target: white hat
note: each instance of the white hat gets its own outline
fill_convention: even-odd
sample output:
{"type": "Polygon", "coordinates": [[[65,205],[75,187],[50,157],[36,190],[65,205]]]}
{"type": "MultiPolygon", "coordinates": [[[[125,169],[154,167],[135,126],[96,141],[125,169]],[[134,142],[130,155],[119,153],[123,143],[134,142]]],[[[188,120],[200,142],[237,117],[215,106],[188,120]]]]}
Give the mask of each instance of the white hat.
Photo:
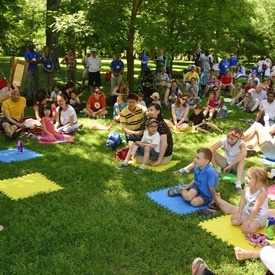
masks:
{"type": "Polygon", "coordinates": [[[92,48],[91,52],[92,50],[92,52],[96,52],[96,48],[92,48]]]}
{"type": "Polygon", "coordinates": [[[150,97],[153,99],[159,99],[160,97],[158,92],[154,92],[150,97]]]}
{"type": "Polygon", "coordinates": [[[86,51],[86,54],[90,54],[91,52],[90,48],[89,50],[88,48],[86,51]]]}

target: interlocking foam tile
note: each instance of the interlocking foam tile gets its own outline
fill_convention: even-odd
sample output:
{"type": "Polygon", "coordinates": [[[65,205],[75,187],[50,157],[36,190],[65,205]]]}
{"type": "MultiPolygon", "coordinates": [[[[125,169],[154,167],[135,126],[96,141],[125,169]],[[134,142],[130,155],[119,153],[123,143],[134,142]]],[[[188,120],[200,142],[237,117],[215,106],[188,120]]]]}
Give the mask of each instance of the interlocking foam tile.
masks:
{"type": "Polygon", "coordinates": [[[269,186],[267,189],[269,199],[274,200],[275,200],[275,185],[271,185],[273,186],[269,186]]]}
{"type": "Polygon", "coordinates": [[[24,176],[16,178],[7,179],[3,180],[0,181],[0,191],[1,191],[6,195],[12,199],[15,200],[26,198],[32,196],[33,196],[39,193],[48,193],[59,190],[60,190],[64,188],[60,186],[49,180],[45,177],[39,173],[33,173],[35,174],[31,174],[24,176]]]}
{"type": "MultiPolygon", "coordinates": [[[[181,195],[178,195],[173,197],[169,197],[168,194],[168,190],[171,188],[166,188],[164,189],[151,192],[147,192],[146,195],[152,200],[170,211],[175,213],[184,215],[187,214],[194,212],[200,209],[204,209],[209,207],[207,206],[203,206],[195,207],[193,206],[188,202],[183,199],[181,195]]],[[[175,187],[186,186],[186,184],[182,184],[175,187]]]]}
{"type": "Polygon", "coordinates": [[[36,152],[25,148],[23,148],[23,152],[18,152],[17,148],[12,149],[2,150],[0,152],[0,161],[3,162],[8,163],[12,162],[28,160],[34,158],[41,156],[43,155],[41,154],[36,152]]]}
{"type": "Polygon", "coordinates": [[[112,127],[112,125],[95,125],[90,129],[97,130],[110,130],[112,127]]]}
{"type": "MultiPolygon", "coordinates": [[[[166,170],[176,165],[181,161],[178,160],[171,160],[168,164],[155,166],[147,165],[146,164],[146,169],[151,170],[158,172],[161,172],[166,170]]],[[[141,166],[141,163],[139,163],[132,161],[134,162],[130,163],[137,167],[141,166]]]]}
{"type": "MultiPolygon", "coordinates": [[[[234,174],[229,173],[225,174],[223,172],[220,178],[223,181],[229,181],[231,183],[236,183],[237,179],[237,176],[234,174]]],[[[245,177],[247,172],[248,171],[244,170],[242,179],[242,183],[246,182],[245,181],[245,177]]]]}
{"type": "MultiPolygon", "coordinates": [[[[240,226],[233,226],[231,223],[231,215],[225,215],[219,217],[207,220],[204,221],[199,223],[199,227],[200,226],[205,230],[217,238],[218,238],[225,242],[229,245],[233,245],[235,247],[240,247],[244,249],[248,249],[251,250],[256,249],[258,250],[262,248],[258,247],[254,248],[253,246],[249,244],[248,240],[245,239],[244,234],[241,230],[240,226]]],[[[265,227],[260,230],[256,233],[265,233],[265,227]]],[[[272,245],[275,241],[269,241],[272,245]]]]}

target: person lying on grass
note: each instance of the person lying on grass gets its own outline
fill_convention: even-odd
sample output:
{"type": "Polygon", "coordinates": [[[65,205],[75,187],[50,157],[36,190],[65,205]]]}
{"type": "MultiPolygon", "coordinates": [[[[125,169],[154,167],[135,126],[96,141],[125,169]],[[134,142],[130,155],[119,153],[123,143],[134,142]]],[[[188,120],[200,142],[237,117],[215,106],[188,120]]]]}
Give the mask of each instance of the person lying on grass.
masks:
{"type": "Polygon", "coordinates": [[[128,162],[130,161],[131,157],[137,153],[143,156],[143,161],[141,167],[134,171],[135,175],[136,174],[143,172],[146,166],[148,159],[153,159],[151,160],[156,161],[158,159],[160,150],[160,135],[157,130],[158,128],[158,120],[157,120],[153,118],[148,118],[145,123],[145,128],[141,141],[136,141],[131,144],[125,160],[119,165],[115,168],[119,169],[124,168],[130,167],[129,166],[128,162]]]}
{"type": "Polygon", "coordinates": [[[182,195],[184,200],[189,201],[192,206],[199,206],[206,205],[210,204],[216,195],[216,191],[218,184],[218,177],[217,173],[214,168],[210,165],[213,155],[211,150],[207,148],[198,149],[193,163],[194,163],[195,167],[194,172],[194,178],[189,185],[177,188],[171,188],[168,192],[168,196],[182,195]]]}
{"type": "Polygon", "coordinates": [[[240,225],[243,232],[246,233],[253,233],[265,226],[266,220],[268,216],[269,211],[268,204],[268,197],[266,189],[268,184],[268,180],[267,171],[263,168],[254,166],[248,169],[245,179],[245,190],[242,191],[242,196],[239,205],[239,207],[232,205],[221,198],[219,193],[215,194],[214,200],[217,206],[226,214],[233,214],[231,221],[233,225],[240,225]]]}

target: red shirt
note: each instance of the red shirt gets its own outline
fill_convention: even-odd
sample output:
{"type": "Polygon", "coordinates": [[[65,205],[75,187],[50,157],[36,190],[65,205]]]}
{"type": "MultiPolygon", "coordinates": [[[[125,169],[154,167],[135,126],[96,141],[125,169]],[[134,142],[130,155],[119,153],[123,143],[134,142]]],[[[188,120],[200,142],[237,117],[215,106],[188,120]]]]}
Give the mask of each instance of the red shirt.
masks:
{"type": "Polygon", "coordinates": [[[95,110],[95,112],[103,108],[106,108],[106,101],[104,96],[102,93],[98,99],[96,99],[95,94],[94,92],[88,99],[88,102],[87,100],[86,105],[89,105],[94,112],[95,110]]]}
{"type": "Polygon", "coordinates": [[[228,84],[233,83],[233,78],[230,74],[227,78],[226,75],[223,75],[220,80],[223,84],[228,84]]]}

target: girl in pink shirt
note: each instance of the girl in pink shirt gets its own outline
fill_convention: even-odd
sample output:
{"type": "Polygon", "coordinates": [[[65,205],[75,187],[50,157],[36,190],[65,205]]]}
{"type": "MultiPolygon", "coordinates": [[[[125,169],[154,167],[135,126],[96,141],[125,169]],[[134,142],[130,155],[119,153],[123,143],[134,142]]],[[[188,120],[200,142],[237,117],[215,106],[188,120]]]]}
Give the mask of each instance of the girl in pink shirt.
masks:
{"type": "Polygon", "coordinates": [[[217,111],[218,100],[215,96],[215,95],[214,91],[211,91],[209,95],[209,97],[206,104],[205,109],[203,113],[206,118],[208,114],[208,118],[205,120],[210,121],[213,117],[213,116],[217,111]]]}

